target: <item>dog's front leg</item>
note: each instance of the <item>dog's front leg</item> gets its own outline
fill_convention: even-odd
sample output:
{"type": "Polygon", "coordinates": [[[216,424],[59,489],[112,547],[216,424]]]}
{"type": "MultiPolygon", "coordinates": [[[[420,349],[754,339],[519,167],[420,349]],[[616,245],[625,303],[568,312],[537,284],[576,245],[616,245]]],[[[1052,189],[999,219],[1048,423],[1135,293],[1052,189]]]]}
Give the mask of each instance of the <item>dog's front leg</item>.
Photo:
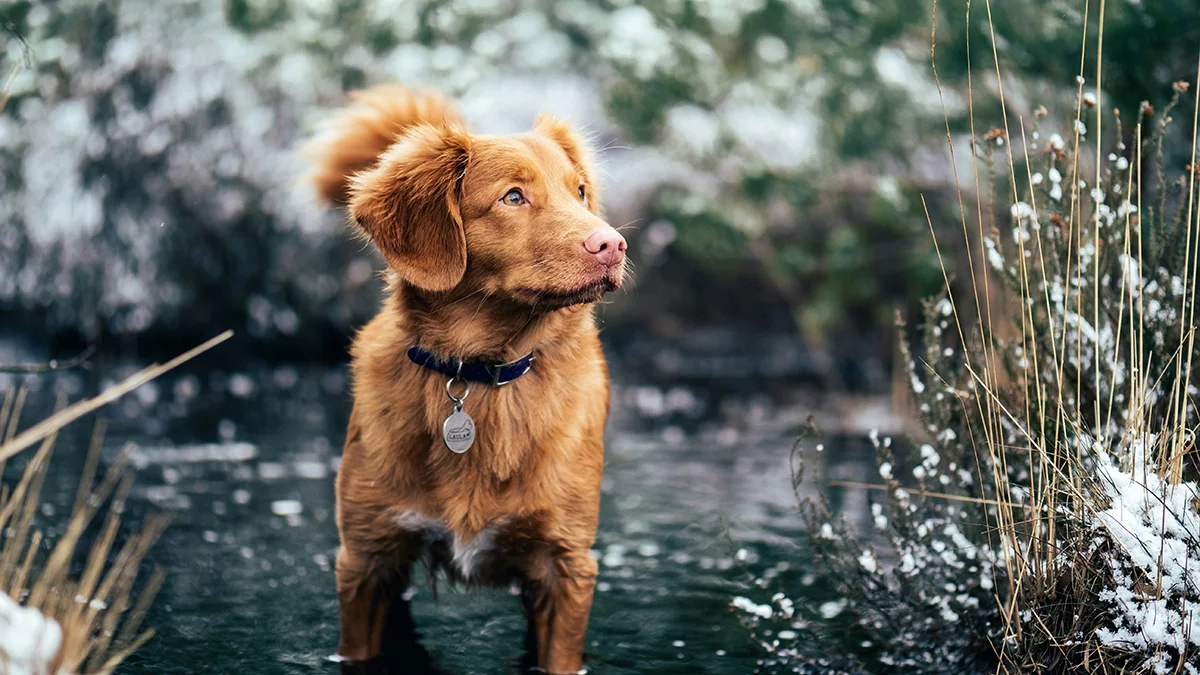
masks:
{"type": "Polygon", "coordinates": [[[382,652],[390,612],[407,613],[407,606],[392,607],[394,602],[406,602],[395,596],[409,584],[407,569],[384,569],[374,558],[351,553],[344,545],[337,556],[336,575],[340,622],[339,656],[354,662],[363,662],[378,657],[382,652]]]}
{"type": "Polygon", "coordinates": [[[593,597],[598,566],[586,551],[559,556],[554,560],[548,575],[530,580],[531,627],[536,635],[538,665],[549,673],[559,675],[578,673],[584,668],[582,661],[587,624],[593,597]]]}

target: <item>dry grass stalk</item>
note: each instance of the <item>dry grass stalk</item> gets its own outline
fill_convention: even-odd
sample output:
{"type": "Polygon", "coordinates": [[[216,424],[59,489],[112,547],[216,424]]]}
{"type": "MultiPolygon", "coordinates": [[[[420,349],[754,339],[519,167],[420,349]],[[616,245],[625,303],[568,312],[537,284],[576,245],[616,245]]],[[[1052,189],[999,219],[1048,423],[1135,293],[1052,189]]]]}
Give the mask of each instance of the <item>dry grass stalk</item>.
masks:
{"type": "Polygon", "coordinates": [[[154,364],[147,367],[97,396],[77,403],[57,412],[53,415],[0,445],[0,462],[5,461],[17,453],[48,437],[67,424],[109,403],[190,360],[230,338],[234,332],[228,330],[164,364],[154,364]]]}
{"type": "MultiPolygon", "coordinates": [[[[1164,377],[1170,377],[1170,363],[1160,364],[1157,378],[1149,378],[1155,347],[1145,343],[1146,309],[1141,303],[1145,293],[1130,286],[1129,275],[1122,275],[1118,291],[1114,354],[1105,354],[1100,339],[1088,333],[1083,317],[1090,308],[1092,331],[1099,331],[1103,323],[1102,217],[1084,218],[1084,203],[1100,206],[1096,193],[1103,182],[1102,121],[1103,30],[1106,1],[1100,0],[1094,98],[1084,98],[1084,61],[1079,70],[1069,212],[1064,240],[1051,242],[1052,228],[1041,222],[1023,119],[1020,126],[1025,168],[1023,190],[1011,144],[1006,154],[1012,204],[1024,204],[1020,192],[1026,192],[1032,204],[1027,215],[1015,217],[1018,228],[1029,217],[1033,238],[1016,236],[1018,287],[1014,304],[1020,329],[1020,386],[1015,401],[1024,409],[1012,409],[1013,396],[1004,394],[990,330],[994,323],[980,314],[974,326],[965,326],[950,295],[962,358],[977,393],[962,404],[976,406],[991,475],[983,477],[983,493],[996,496],[998,508],[989,510],[988,528],[1004,558],[1006,593],[996,595],[1005,629],[996,646],[1002,672],[1047,671],[1045,652],[1059,650],[1059,662],[1102,673],[1117,662],[1138,669],[1123,651],[1095,638],[1098,627],[1063,621],[1063,615],[1088,616],[1082,605],[1096,602],[1096,583],[1112,573],[1099,567],[1089,530],[1063,531],[1066,524],[1094,522],[1112,504],[1097,472],[1097,462],[1113,456],[1125,462],[1125,470],[1137,469],[1128,444],[1151,433],[1157,438],[1151,467],[1166,486],[1180,486],[1184,462],[1196,432],[1188,394],[1194,349],[1194,326],[1200,221],[1194,217],[1195,179],[1188,181],[1182,280],[1178,316],[1185,321],[1173,358],[1174,372],[1166,407],[1150,402],[1164,377]],[[1095,112],[1095,181],[1092,193],[1083,194],[1079,177],[1085,99],[1095,112]],[[1023,441],[1033,473],[1016,500],[1007,466],[1012,447],[1001,440],[1014,433],[1023,441]],[[1052,271],[1046,259],[1065,243],[1066,273],[1052,271]],[[1115,359],[1126,350],[1135,369],[1127,376],[1106,359],[1115,359]],[[1072,279],[1077,283],[1057,287],[1067,296],[1057,308],[1050,295],[1060,278],[1072,279]],[[1091,383],[1069,373],[1083,374],[1087,343],[1092,344],[1091,383]],[[1114,417],[1114,400],[1122,388],[1128,389],[1128,405],[1114,417]],[[1091,408],[1085,408],[1085,384],[1091,384],[1091,408]],[[1061,309],[1075,303],[1074,317],[1061,309]],[[982,364],[972,364],[972,353],[983,358],[982,364]],[[986,347],[979,350],[969,334],[986,347]],[[1128,348],[1121,344],[1128,330],[1128,348]],[[1044,331],[1057,338],[1045,341],[1044,331]]],[[[1137,127],[1136,193],[1131,170],[1116,191],[1136,195],[1136,208],[1123,209],[1124,255],[1143,259],[1141,225],[1132,215],[1145,213],[1141,201],[1141,123],[1137,127]]],[[[1006,138],[1011,139],[1000,64],[992,32],[992,52],[1006,138]]],[[[971,275],[976,296],[989,285],[988,251],[981,251],[980,275],[971,275]]],[[[1146,590],[1163,598],[1162,558],[1157,577],[1146,590]]],[[[1196,161],[1197,117],[1193,114],[1192,167],[1196,161]]],[[[982,215],[977,219],[980,241],[988,239],[982,215]]],[[[991,2],[985,1],[991,25],[991,2]]],[[[961,219],[966,238],[968,218],[961,219]]]]}
{"type": "Polygon", "coordinates": [[[132,482],[125,450],[97,481],[105,424],[97,422],[66,528],[48,550],[43,545],[48,539],[37,526],[37,515],[55,441],[61,428],[228,339],[233,334],[228,331],[164,364],[150,366],[93,398],[65,407],[62,401],[54,414],[19,434],[18,426],[27,391],[8,391],[0,407],[0,476],[7,460],[25,448],[40,443],[15,485],[0,485],[0,564],[0,593],[54,621],[61,631],[55,656],[47,663],[30,663],[24,653],[19,669],[0,651],[0,672],[108,674],[153,634],[142,629],[142,621],[165,576],[163,570],[155,570],[148,579],[139,579],[139,569],[149,549],[164,530],[167,519],[162,515],[146,518],[133,536],[118,544],[118,530],[132,482]]]}

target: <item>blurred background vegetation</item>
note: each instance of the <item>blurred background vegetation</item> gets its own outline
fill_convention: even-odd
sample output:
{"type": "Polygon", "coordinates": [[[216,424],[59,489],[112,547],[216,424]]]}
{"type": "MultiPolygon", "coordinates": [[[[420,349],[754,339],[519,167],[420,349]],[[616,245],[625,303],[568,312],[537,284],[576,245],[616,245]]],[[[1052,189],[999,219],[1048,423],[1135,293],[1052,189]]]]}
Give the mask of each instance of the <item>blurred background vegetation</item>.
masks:
{"type": "MultiPolygon", "coordinates": [[[[957,190],[976,191],[968,157],[1000,114],[988,14],[992,15],[1010,121],[1047,106],[1046,120],[1073,119],[1084,18],[1076,2],[1032,0],[985,2],[905,0],[529,0],[453,0],[422,2],[295,0],[17,1],[0,8],[10,93],[0,127],[0,321],[65,343],[108,342],[147,353],[176,348],[200,333],[233,326],[254,353],[293,358],[341,359],[347,337],[376,307],[380,262],[345,233],[342,215],[322,211],[305,188],[295,146],[348,90],[388,80],[433,86],[459,98],[470,123],[481,132],[518,132],[544,109],[575,119],[602,146],[610,221],[629,228],[637,284],[601,311],[609,335],[720,345],[747,333],[798,335],[810,353],[813,373],[865,389],[886,386],[893,349],[891,318],[897,308],[909,315],[942,284],[921,195],[935,227],[959,232],[957,190]],[[935,17],[940,93],[930,68],[931,17],[935,17]],[[975,127],[966,102],[968,85],[975,101],[975,127]],[[878,365],[854,370],[866,355],[878,365]],[[947,133],[957,156],[949,162],[947,133]]],[[[1200,5],[1191,0],[1112,0],[1105,15],[1105,104],[1134,114],[1143,99],[1160,106],[1173,82],[1190,74],[1200,38],[1200,5]]],[[[944,250],[951,275],[967,275],[952,249],[944,250]]]]}

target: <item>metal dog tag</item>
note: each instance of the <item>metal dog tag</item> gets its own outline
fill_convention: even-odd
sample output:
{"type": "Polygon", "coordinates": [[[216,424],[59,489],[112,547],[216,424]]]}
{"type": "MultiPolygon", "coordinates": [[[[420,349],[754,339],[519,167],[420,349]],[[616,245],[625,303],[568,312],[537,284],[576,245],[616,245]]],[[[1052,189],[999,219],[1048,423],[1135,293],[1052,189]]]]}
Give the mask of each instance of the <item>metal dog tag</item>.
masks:
{"type": "Polygon", "coordinates": [[[473,445],[475,438],[475,425],[473,419],[466,413],[457,408],[445,421],[443,425],[443,436],[444,442],[448,449],[456,453],[464,453],[473,445]]]}

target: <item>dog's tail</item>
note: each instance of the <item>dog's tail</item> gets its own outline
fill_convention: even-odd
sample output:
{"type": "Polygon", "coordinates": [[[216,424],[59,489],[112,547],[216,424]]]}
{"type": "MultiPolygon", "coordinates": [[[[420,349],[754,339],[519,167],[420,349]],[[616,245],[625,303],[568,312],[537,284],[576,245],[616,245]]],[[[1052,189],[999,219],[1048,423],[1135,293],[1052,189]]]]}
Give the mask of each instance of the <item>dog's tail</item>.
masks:
{"type": "Polygon", "coordinates": [[[354,92],[350,95],[351,103],[334,115],[306,148],[306,153],[314,164],[311,180],[320,196],[331,205],[347,204],[349,181],[356,173],[372,168],[381,154],[410,127],[422,123],[443,126],[461,123],[461,117],[450,101],[434,91],[410,89],[400,85],[388,84],[354,92]]]}

